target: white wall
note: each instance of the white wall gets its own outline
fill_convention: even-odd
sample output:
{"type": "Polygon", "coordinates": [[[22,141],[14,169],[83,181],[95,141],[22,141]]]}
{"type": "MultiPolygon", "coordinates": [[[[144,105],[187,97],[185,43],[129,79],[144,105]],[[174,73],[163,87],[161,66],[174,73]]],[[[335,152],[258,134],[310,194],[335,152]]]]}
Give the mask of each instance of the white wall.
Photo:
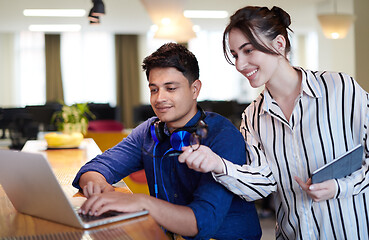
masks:
{"type": "Polygon", "coordinates": [[[15,71],[14,67],[15,51],[14,47],[15,33],[0,33],[0,106],[6,106],[11,107],[9,106],[15,105],[16,100],[15,78],[15,71]]]}
{"type": "MultiPolygon", "coordinates": [[[[316,20],[315,24],[317,27],[318,32],[319,48],[319,70],[327,70],[344,72],[354,77],[355,77],[356,73],[355,64],[355,41],[354,26],[351,26],[347,36],[343,39],[329,39],[325,38],[317,20],[316,20]]],[[[337,13],[344,13],[353,14],[353,0],[337,0],[337,13]]],[[[324,2],[317,5],[317,13],[334,13],[332,1],[327,2],[329,3],[324,2]]]]}
{"type": "Polygon", "coordinates": [[[368,65],[369,47],[369,16],[368,12],[369,8],[369,0],[355,0],[355,13],[356,17],[355,28],[355,41],[356,75],[356,79],[363,88],[369,93],[369,69],[368,65]]]}

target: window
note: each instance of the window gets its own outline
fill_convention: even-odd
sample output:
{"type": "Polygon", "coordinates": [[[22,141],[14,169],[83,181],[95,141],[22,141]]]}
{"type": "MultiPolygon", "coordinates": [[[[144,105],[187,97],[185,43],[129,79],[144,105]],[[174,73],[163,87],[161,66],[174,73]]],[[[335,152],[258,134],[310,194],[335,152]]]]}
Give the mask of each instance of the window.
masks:
{"type": "Polygon", "coordinates": [[[101,32],[80,32],[76,33],[63,33],[61,36],[61,58],[62,74],[64,94],[64,99],[66,104],[72,104],[78,102],[110,103],[112,106],[116,106],[115,77],[115,70],[114,35],[109,33],[101,32]]]}
{"type": "Polygon", "coordinates": [[[210,32],[206,31],[197,32],[197,38],[193,39],[189,42],[189,48],[196,56],[199,62],[200,74],[200,78],[203,84],[201,92],[198,100],[235,100],[242,103],[247,102],[251,102],[257,95],[259,91],[251,87],[247,79],[238,72],[233,65],[231,65],[226,61],[223,53],[222,40],[223,32],[217,31],[210,32]]]}
{"type": "Polygon", "coordinates": [[[17,91],[16,92],[15,105],[25,106],[28,105],[37,105],[45,103],[46,95],[46,88],[45,81],[46,77],[45,68],[45,55],[44,51],[45,47],[44,42],[44,33],[22,32],[18,35],[15,46],[16,51],[16,55],[15,59],[16,63],[15,65],[19,67],[15,74],[16,87],[17,91]]]}

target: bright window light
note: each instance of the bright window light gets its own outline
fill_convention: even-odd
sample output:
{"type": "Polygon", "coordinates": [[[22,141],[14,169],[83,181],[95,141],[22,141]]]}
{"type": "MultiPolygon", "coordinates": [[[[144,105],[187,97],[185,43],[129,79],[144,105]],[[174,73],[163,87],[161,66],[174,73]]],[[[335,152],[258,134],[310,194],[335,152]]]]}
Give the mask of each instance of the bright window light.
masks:
{"type": "Polygon", "coordinates": [[[25,9],[23,12],[24,16],[28,16],[45,17],[82,17],[86,15],[86,11],[83,9],[25,9]]]}
{"type": "Polygon", "coordinates": [[[53,25],[49,24],[51,25],[30,25],[29,28],[30,31],[41,32],[76,32],[81,30],[81,25],[77,24],[57,24],[53,25]]]}
{"type": "Polygon", "coordinates": [[[78,102],[110,103],[112,106],[116,106],[115,63],[115,53],[114,34],[105,32],[75,32],[71,33],[61,33],[61,61],[63,81],[64,99],[66,104],[72,104],[78,102]]]}
{"type": "Polygon", "coordinates": [[[184,12],[184,16],[187,18],[227,18],[228,16],[228,12],[226,11],[207,10],[206,10],[185,10],[184,12]]]}

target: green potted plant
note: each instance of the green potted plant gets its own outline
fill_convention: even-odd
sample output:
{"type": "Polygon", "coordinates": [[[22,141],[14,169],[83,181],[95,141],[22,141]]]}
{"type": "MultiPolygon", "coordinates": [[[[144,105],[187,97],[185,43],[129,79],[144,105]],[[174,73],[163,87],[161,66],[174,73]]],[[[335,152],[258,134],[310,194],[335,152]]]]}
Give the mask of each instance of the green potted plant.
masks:
{"type": "Polygon", "coordinates": [[[93,119],[95,118],[94,114],[90,111],[87,103],[76,103],[70,106],[66,105],[63,105],[61,111],[55,112],[51,120],[56,124],[58,131],[68,134],[75,132],[79,132],[85,134],[86,134],[88,126],[89,118],[93,119]]]}
{"type": "Polygon", "coordinates": [[[63,105],[61,111],[55,112],[52,118],[52,122],[55,123],[57,128],[61,133],[52,132],[45,135],[45,139],[47,142],[49,148],[74,148],[79,146],[83,139],[83,134],[86,134],[88,126],[89,118],[94,120],[95,116],[89,109],[87,103],[77,103],[72,105],[63,105]]]}

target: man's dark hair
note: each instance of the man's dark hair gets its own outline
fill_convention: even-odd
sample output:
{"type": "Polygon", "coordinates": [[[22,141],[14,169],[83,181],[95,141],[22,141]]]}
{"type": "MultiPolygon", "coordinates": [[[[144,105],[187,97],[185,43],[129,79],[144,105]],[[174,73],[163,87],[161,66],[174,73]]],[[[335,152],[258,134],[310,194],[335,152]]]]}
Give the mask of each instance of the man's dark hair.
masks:
{"type": "Polygon", "coordinates": [[[146,74],[148,80],[149,76],[151,70],[155,68],[165,68],[174,67],[184,75],[188,80],[191,85],[195,80],[199,79],[199,69],[198,62],[194,54],[182,45],[175,43],[168,43],[163,45],[159,48],[153,53],[144,59],[142,67],[146,74]]]}

